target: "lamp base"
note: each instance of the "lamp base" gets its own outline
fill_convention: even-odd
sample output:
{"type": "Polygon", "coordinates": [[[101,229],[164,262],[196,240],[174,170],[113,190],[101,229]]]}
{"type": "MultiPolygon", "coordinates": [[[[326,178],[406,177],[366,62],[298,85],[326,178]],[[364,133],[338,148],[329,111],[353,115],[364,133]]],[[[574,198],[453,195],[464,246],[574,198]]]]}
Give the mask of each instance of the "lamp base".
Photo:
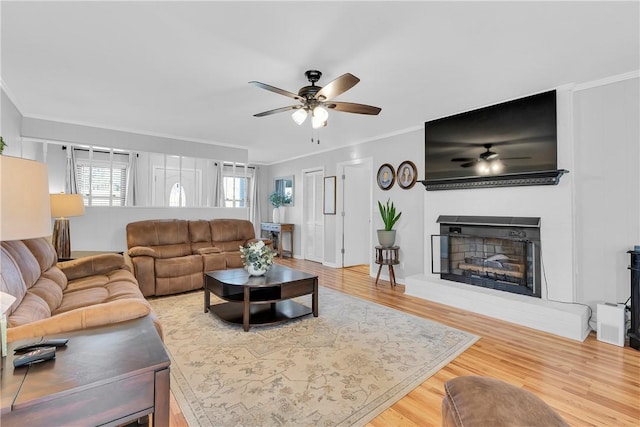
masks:
{"type": "Polygon", "coordinates": [[[69,219],[65,218],[59,218],[55,220],[52,238],[52,243],[57,253],[58,259],[65,258],[70,258],[70,232],[69,219]]]}

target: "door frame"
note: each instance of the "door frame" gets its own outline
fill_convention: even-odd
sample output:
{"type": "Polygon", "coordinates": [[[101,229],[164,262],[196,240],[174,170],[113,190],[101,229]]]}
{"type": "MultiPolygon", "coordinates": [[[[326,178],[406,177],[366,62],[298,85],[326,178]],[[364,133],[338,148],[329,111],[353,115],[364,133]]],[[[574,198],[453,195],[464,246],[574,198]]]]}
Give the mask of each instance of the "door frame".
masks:
{"type": "MultiPolygon", "coordinates": [[[[363,164],[369,167],[372,175],[368,181],[368,189],[370,204],[368,208],[369,231],[368,235],[369,247],[374,248],[371,246],[372,238],[373,216],[371,202],[373,199],[373,157],[365,157],[357,159],[336,163],[336,170],[339,174],[339,180],[340,184],[337,189],[337,213],[340,217],[340,225],[335,226],[336,232],[336,260],[340,260],[336,262],[340,268],[344,267],[344,260],[343,256],[344,244],[344,193],[344,170],[345,166],[349,166],[363,164]]],[[[373,251],[369,252],[369,265],[373,264],[373,251]]]]}
{"type": "MultiPolygon", "coordinates": [[[[302,213],[301,218],[302,218],[300,227],[301,231],[301,247],[300,249],[301,259],[306,259],[306,255],[305,251],[307,238],[308,238],[305,225],[307,219],[305,216],[305,206],[309,203],[309,199],[306,195],[305,188],[306,183],[305,176],[307,173],[320,172],[323,178],[325,175],[325,169],[323,165],[318,167],[306,168],[301,170],[301,188],[299,189],[300,193],[295,193],[302,196],[302,213]]],[[[325,243],[326,221],[323,214],[323,228],[325,231],[322,235],[323,247],[322,261],[324,264],[325,257],[324,253],[325,243]]],[[[320,198],[316,201],[322,205],[322,194],[315,196],[320,198]]]]}

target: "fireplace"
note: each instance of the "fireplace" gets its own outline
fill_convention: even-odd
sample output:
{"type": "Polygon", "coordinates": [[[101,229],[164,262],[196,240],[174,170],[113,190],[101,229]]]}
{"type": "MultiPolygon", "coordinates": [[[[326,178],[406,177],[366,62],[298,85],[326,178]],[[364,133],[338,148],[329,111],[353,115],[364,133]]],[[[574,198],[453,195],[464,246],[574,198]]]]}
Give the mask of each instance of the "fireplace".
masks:
{"type": "Polygon", "coordinates": [[[437,221],[440,225],[440,234],[431,236],[432,256],[432,273],[440,274],[441,279],[541,298],[540,263],[540,218],[530,217],[460,216],[440,215],[437,221]]]}

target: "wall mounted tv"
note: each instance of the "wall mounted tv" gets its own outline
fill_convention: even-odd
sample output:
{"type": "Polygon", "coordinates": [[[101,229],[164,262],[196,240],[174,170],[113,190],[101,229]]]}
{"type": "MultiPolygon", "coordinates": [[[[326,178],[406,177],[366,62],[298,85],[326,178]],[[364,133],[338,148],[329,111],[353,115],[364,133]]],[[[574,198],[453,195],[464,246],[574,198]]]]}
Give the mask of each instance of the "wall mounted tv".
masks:
{"type": "Polygon", "coordinates": [[[556,90],[425,122],[425,179],[423,183],[427,190],[435,190],[532,185],[555,185],[566,170],[557,170],[557,131],[556,90]]]}

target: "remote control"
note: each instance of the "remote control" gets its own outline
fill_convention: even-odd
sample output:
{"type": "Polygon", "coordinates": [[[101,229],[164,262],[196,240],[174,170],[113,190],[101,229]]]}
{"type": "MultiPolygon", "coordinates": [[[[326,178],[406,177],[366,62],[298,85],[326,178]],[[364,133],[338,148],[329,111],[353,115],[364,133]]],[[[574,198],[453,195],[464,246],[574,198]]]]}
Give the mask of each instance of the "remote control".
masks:
{"type": "Polygon", "coordinates": [[[26,354],[16,357],[13,362],[14,367],[16,368],[53,359],[55,358],[55,347],[43,347],[32,351],[26,354]]]}
{"type": "Polygon", "coordinates": [[[14,350],[14,354],[20,354],[24,353],[29,352],[36,349],[46,347],[64,347],[69,340],[66,338],[60,338],[58,339],[45,339],[38,342],[30,343],[16,347],[14,350]]]}

